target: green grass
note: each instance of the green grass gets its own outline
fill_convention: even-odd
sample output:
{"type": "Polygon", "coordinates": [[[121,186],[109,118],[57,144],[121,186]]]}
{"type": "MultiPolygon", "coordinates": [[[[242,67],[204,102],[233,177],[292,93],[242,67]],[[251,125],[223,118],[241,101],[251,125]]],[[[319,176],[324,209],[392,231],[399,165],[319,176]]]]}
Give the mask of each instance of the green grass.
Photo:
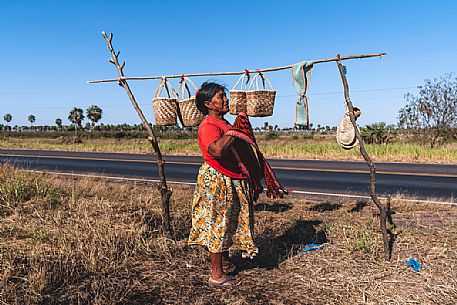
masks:
{"type": "Polygon", "coordinates": [[[163,140],[158,142],[161,149],[162,153],[167,154],[199,154],[200,152],[200,148],[196,140],[194,141],[189,142],[188,140],[183,141],[175,140],[167,140],[163,141],[163,140]]]}
{"type": "Polygon", "coordinates": [[[39,178],[41,177],[26,174],[15,169],[11,169],[7,166],[3,166],[0,172],[0,207],[4,206],[9,207],[18,205],[23,203],[36,197],[45,197],[53,206],[55,203],[62,194],[58,192],[55,188],[46,181],[39,178]],[[15,175],[11,175],[12,172],[15,175]]]}
{"type": "Polygon", "coordinates": [[[457,150],[450,148],[440,147],[442,148],[432,148],[408,144],[392,144],[388,145],[367,145],[367,149],[368,153],[374,157],[379,157],[387,155],[399,156],[404,155],[409,157],[414,160],[433,159],[447,159],[457,161],[457,150]]]}
{"type": "MultiPolygon", "coordinates": [[[[324,137],[312,139],[289,137],[270,138],[259,136],[258,141],[260,147],[265,156],[273,158],[341,160],[363,160],[358,149],[344,150],[329,137],[324,137]]],[[[83,143],[77,144],[68,144],[60,143],[55,139],[15,139],[0,140],[0,147],[6,149],[32,149],[55,150],[84,151],[111,152],[149,153],[153,150],[147,140],[129,139],[85,139],[83,143]]],[[[457,164],[457,150],[450,145],[446,147],[432,148],[411,144],[396,143],[385,145],[366,145],[367,152],[375,161],[400,162],[446,163],[457,164]]],[[[162,154],[187,155],[200,155],[200,149],[196,139],[160,139],[159,143],[162,154]]]]}
{"type": "MultiPolygon", "coordinates": [[[[420,162],[457,163],[457,150],[450,148],[430,148],[407,144],[372,145],[368,144],[365,146],[368,153],[374,160],[381,161],[404,162],[420,162]]],[[[356,148],[349,150],[345,150],[335,143],[320,143],[298,144],[287,144],[285,143],[271,144],[264,142],[259,145],[266,156],[280,158],[286,157],[290,158],[319,159],[362,160],[359,150],[356,148]]]]}

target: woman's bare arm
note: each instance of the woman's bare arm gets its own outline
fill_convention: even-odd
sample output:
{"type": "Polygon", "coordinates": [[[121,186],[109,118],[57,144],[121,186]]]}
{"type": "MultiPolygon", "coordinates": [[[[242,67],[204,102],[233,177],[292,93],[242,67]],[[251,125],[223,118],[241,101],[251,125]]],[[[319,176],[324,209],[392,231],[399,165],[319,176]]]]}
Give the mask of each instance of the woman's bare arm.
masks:
{"type": "Polygon", "coordinates": [[[213,158],[218,159],[222,158],[226,153],[232,144],[235,140],[235,138],[229,135],[225,135],[213,142],[208,145],[208,152],[213,158]]]}

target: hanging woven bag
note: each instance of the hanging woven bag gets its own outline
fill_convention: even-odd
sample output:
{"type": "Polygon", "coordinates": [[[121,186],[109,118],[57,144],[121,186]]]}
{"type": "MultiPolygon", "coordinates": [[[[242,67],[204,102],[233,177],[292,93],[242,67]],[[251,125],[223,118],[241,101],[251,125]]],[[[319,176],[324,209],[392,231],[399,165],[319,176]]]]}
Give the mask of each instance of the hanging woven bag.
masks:
{"type": "Polygon", "coordinates": [[[156,125],[164,126],[177,125],[177,108],[178,98],[176,93],[169,82],[166,78],[162,78],[154,94],[153,101],[153,107],[156,125]],[[168,97],[160,97],[161,93],[164,87],[165,87],[168,97]],[[170,90],[173,97],[170,96],[170,90]]]}
{"type": "Polygon", "coordinates": [[[337,132],[336,137],[338,144],[343,148],[347,150],[348,150],[354,147],[358,144],[358,140],[356,137],[355,133],[355,129],[351,121],[348,113],[346,113],[337,128],[337,132]]]}
{"type": "Polygon", "coordinates": [[[246,69],[246,73],[241,76],[236,83],[233,88],[229,91],[230,93],[230,101],[229,106],[230,114],[235,115],[237,115],[242,112],[246,112],[247,111],[246,104],[246,86],[249,81],[249,74],[247,70],[246,69]],[[237,89],[238,85],[240,85],[240,89],[237,89]]]}
{"type": "Polygon", "coordinates": [[[188,127],[198,126],[201,123],[205,116],[201,111],[199,111],[196,105],[196,98],[195,93],[197,90],[197,86],[193,83],[191,79],[187,77],[182,77],[178,88],[178,92],[180,95],[181,100],[179,102],[179,108],[182,120],[183,126],[188,127]],[[194,90],[194,95],[191,95],[188,85],[190,83],[194,90]],[[188,98],[185,98],[185,92],[187,91],[188,98]]]}
{"type": "Polygon", "coordinates": [[[260,72],[254,76],[252,80],[248,90],[246,93],[246,103],[247,107],[246,112],[248,116],[257,117],[261,117],[270,116],[273,114],[274,104],[276,93],[268,77],[260,72]],[[260,90],[258,85],[259,77],[262,81],[262,87],[260,90]],[[266,89],[265,83],[267,83],[270,89],[266,89]],[[255,89],[251,90],[254,84],[255,82],[255,89]]]}

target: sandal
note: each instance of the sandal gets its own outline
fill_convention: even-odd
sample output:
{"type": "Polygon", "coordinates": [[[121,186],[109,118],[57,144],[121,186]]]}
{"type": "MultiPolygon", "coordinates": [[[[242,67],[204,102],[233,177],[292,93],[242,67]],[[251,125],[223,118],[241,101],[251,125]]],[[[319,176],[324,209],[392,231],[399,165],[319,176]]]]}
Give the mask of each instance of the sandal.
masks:
{"type": "Polygon", "coordinates": [[[236,279],[235,277],[231,276],[226,279],[220,282],[212,282],[210,278],[210,280],[208,280],[208,284],[212,286],[219,287],[233,287],[238,286],[241,282],[236,279]]]}

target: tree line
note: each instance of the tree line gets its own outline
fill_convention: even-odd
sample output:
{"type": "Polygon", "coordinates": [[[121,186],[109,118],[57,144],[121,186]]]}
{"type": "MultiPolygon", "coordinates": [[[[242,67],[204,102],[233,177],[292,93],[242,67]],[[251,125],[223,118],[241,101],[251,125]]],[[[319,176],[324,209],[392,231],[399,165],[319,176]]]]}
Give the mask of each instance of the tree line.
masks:
{"type": "MultiPolygon", "coordinates": [[[[90,130],[95,126],[97,122],[101,120],[103,115],[103,110],[99,106],[95,105],[90,105],[86,110],[86,116],[84,116],[84,112],[82,108],[74,107],[69,111],[68,119],[71,124],[74,128],[76,133],[78,128],[82,129],[82,123],[85,118],[89,119],[92,123],[87,123],[90,130]]],[[[6,126],[2,126],[4,130],[12,130],[11,126],[8,125],[12,121],[13,117],[10,113],[4,114],[4,121],[7,123],[6,126]]],[[[55,119],[55,123],[58,131],[62,128],[63,124],[62,119],[59,117],[55,119]]],[[[33,124],[36,120],[36,116],[32,114],[27,118],[30,123],[30,127],[33,127],[33,124]]]]}
{"type": "MultiPolygon", "coordinates": [[[[384,144],[391,143],[395,138],[397,133],[402,133],[416,141],[428,145],[433,148],[457,139],[457,78],[451,73],[432,80],[426,80],[424,85],[419,87],[419,95],[405,94],[406,105],[399,110],[397,126],[379,122],[368,125],[362,128],[362,132],[367,143],[384,144]]],[[[94,104],[86,108],[86,117],[82,108],[75,107],[69,111],[68,119],[74,131],[85,129],[91,131],[95,128],[99,130],[110,131],[144,131],[142,124],[132,126],[127,124],[113,125],[95,125],[102,119],[103,110],[94,104]],[[84,129],[82,123],[85,118],[89,120],[84,129]]],[[[286,132],[296,132],[326,134],[335,133],[336,127],[317,125],[306,130],[300,130],[293,128],[280,128],[276,125],[271,125],[266,121],[262,127],[256,127],[254,131],[265,132],[272,134],[286,132]]],[[[185,130],[195,131],[196,128],[181,128],[177,126],[153,126],[159,132],[173,132],[185,130]]],[[[54,127],[49,126],[43,130],[63,130],[62,118],[56,118],[54,127]]],[[[7,126],[0,125],[1,130],[12,130],[9,125],[13,117],[8,113],[3,116],[7,126]]],[[[35,114],[27,116],[31,129],[36,119],[35,114]]]]}

